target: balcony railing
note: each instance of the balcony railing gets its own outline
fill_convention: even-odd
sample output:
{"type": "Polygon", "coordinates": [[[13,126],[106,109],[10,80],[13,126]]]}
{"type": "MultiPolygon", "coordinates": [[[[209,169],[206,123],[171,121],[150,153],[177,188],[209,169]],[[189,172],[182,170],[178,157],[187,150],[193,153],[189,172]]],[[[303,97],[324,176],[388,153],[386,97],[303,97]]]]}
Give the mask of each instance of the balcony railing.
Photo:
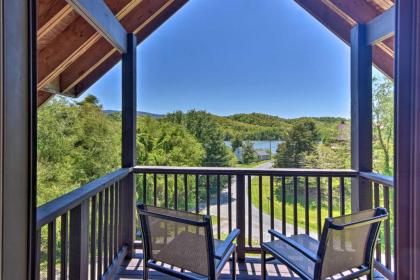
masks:
{"type": "Polygon", "coordinates": [[[351,199],[351,179],[363,178],[371,181],[374,195],[373,206],[383,206],[390,210],[392,218],[384,224],[376,251],[376,259],[377,269],[388,278],[393,278],[393,242],[392,238],[393,212],[390,208],[393,197],[392,182],[390,178],[370,173],[361,173],[351,170],[276,169],[211,168],[201,167],[138,167],[131,169],[120,169],[40,207],[37,212],[38,260],[38,277],[50,279],[60,276],[62,280],[72,275],[76,280],[85,275],[92,279],[112,277],[122,260],[126,257],[128,244],[124,238],[125,227],[122,222],[125,215],[122,205],[126,203],[122,181],[133,172],[137,183],[137,200],[153,205],[212,215],[215,237],[222,238],[233,228],[239,228],[241,233],[237,240],[238,258],[244,258],[246,253],[259,253],[259,244],[272,238],[267,233],[268,229],[275,228],[287,235],[305,233],[317,238],[321,235],[324,217],[351,213],[352,203],[359,203],[351,199]]]}

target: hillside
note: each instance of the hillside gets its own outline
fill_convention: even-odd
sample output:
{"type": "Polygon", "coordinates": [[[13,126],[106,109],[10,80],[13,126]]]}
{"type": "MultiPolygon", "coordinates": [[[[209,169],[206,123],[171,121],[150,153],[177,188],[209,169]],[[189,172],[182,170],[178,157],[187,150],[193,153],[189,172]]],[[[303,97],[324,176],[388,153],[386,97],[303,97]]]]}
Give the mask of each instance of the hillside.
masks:
{"type": "MultiPolygon", "coordinates": [[[[227,116],[221,116],[210,114],[217,124],[223,133],[224,140],[230,140],[237,137],[243,140],[280,140],[284,139],[288,132],[295,122],[306,119],[310,119],[315,122],[320,133],[322,141],[329,141],[337,138],[338,134],[338,127],[341,122],[349,123],[349,121],[343,118],[333,117],[304,117],[292,119],[287,119],[275,116],[259,113],[252,113],[248,114],[238,114],[227,116]]],[[[156,119],[160,119],[166,116],[164,115],[140,111],[136,113],[139,116],[147,116],[156,119]]],[[[110,115],[120,113],[119,111],[111,110],[104,110],[105,113],[110,115]]]]}

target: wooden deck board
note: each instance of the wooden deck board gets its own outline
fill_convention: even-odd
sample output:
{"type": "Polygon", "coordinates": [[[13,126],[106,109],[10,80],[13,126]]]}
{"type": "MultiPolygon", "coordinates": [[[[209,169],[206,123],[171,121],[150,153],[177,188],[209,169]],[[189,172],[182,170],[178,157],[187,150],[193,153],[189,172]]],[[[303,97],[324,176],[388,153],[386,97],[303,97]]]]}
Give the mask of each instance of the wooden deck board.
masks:
{"type": "MultiPolygon", "coordinates": [[[[119,280],[142,279],[143,275],[143,271],[142,254],[141,250],[137,250],[136,253],[135,258],[126,260],[122,263],[114,279],[119,280]]],[[[245,263],[237,263],[237,279],[242,280],[261,279],[261,268],[260,259],[255,257],[251,258],[247,258],[245,263]]],[[[276,261],[267,262],[267,279],[273,279],[296,280],[300,278],[285,266],[276,261]]],[[[169,280],[170,279],[177,279],[150,269],[149,275],[149,279],[169,280]]],[[[227,264],[223,270],[221,277],[218,279],[231,279],[229,263],[227,264]]],[[[379,273],[374,279],[384,279],[379,273]]],[[[360,279],[366,279],[365,277],[360,279]]]]}

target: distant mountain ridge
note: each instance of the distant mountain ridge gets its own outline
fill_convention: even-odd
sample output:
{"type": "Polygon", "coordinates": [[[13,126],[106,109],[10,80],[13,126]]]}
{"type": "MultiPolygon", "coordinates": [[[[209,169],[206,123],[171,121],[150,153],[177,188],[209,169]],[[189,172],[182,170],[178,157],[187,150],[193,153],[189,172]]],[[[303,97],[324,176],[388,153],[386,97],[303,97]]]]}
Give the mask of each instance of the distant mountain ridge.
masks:
{"type": "MultiPolygon", "coordinates": [[[[236,136],[246,140],[280,140],[284,139],[288,132],[297,121],[308,119],[314,121],[319,131],[323,141],[334,139],[338,136],[338,125],[343,122],[349,125],[349,120],[341,117],[304,117],[289,119],[261,113],[249,113],[237,114],[226,116],[221,116],[209,113],[220,128],[223,134],[224,140],[231,140],[236,136]]],[[[159,114],[141,111],[137,111],[137,116],[145,116],[157,119],[163,119],[167,114],[159,114]]],[[[119,110],[104,110],[104,113],[108,114],[121,113],[119,110]]]]}
{"type": "MultiPolygon", "coordinates": [[[[137,111],[137,116],[147,116],[158,119],[161,118],[162,118],[166,115],[163,114],[160,114],[152,113],[141,111],[137,111]]],[[[102,111],[106,114],[121,113],[121,111],[115,110],[104,110],[102,111]]]]}

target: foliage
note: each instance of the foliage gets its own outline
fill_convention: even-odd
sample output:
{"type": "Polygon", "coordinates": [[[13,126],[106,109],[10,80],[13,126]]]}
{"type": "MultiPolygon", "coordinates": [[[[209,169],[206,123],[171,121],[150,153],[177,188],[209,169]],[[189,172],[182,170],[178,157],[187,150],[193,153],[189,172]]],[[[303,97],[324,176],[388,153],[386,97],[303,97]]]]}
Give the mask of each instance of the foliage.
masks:
{"type": "Polygon", "coordinates": [[[234,163],[234,157],[231,151],[227,147],[223,141],[222,133],[217,124],[209,113],[202,111],[191,110],[185,114],[179,111],[167,115],[164,120],[184,126],[190,133],[196,137],[199,142],[203,145],[205,152],[205,156],[202,162],[202,166],[232,166],[234,163]]]}
{"type": "Polygon", "coordinates": [[[247,163],[246,164],[254,161],[257,159],[257,155],[252,142],[248,141],[245,141],[242,146],[242,149],[243,163],[247,163]]]}
{"type": "Polygon", "coordinates": [[[314,153],[307,154],[304,161],[306,168],[329,169],[350,169],[350,151],[349,142],[339,142],[332,144],[320,144],[316,145],[316,149],[314,153]]]}
{"type": "Polygon", "coordinates": [[[385,77],[381,78],[375,77],[373,81],[373,132],[374,142],[374,169],[386,175],[393,175],[393,166],[392,162],[393,154],[394,132],[394,99],[393,84],[391,80],[385,77]]]}
{"type": "Polygon", "coordinates": [[[94,99],[89,98],[78,104],[71,103],[62,98],[56,98],[39,109],[38,118],[38,205],[42,204],[74,189],[79,186],[103,175],[119,166],[120,160],[120,124],[110,119],[102,113],[101,108],[94,99]]]}
{"type": "Polygon", "coordinates": [[[238,135],[235,135],[233,139],[231,141],[231,148],[233,153],[237,148],[242,147],[242,141],[243,143],[242,139],[240,139],[238,135]]]}
{"type": "Polygon", "coordinates": [[[183,127],[181,125],[164,122],[153,119],[150,117],[138,117],[137,144],[137,163],[141,165],[172,166],[199,166],[204,159],[205,151],[203,147],[198,140],[183,127]]]}
{"type": "Polygon", "coordinates": [[[284,143],[280,144],[277,150],[275,166],[278,167],[292,167],[296,168],[303,167],[305,163],[304,161],[306,156],[315,152],[316,150],[316,145],[319,141],[319,134],[314,121],[305,119],[294,124],[291,130],[288,134],[286,138],[284,143]]]}

